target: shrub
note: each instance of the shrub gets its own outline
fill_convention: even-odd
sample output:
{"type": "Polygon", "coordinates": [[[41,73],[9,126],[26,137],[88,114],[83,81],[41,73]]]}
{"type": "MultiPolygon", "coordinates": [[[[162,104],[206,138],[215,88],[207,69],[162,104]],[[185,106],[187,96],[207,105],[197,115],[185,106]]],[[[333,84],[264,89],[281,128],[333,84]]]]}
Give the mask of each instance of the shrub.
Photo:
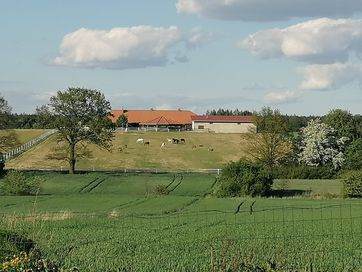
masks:
{"type": "Polygon", "coordinates": [[[360,169],[359,171],[355,170],[353,171],[349,171],[344,173],[342,176],[343,189],[342,193],[344,197],[362,197],[362,172],[360,169]]]}
{"type": "Polygon", "coordinates": [[[237,162],[231,162],[224,167],[221,175],[218,180],[218,186],[215,193],[218,197],[233,196],[247,195],[250,196],[264,196],[268,194],[271,190],[273,180],[271,176],[262,166],[254,164],[251,162],[241,160],[237,162]]]}
{"type": "Polygon", "coordinates": [[[331,179],[336,177],[339,172],[332,167],[328,165],[320,166],[314,167],[316,166],[298,165],[285,165],[287,166],[277,167],[273,168],[272,173],[274,178],[281,179],[331,179]]]}
{"type": "Polygon", "coordinates": [[[23,172],[17,171],[9,171],[5,177],[2,185],[1,188],[2,193],[8,195],[33,195],[37,193],[39,191],[40,187],[41,179],[38,177],[26,177],[23,172]]]}

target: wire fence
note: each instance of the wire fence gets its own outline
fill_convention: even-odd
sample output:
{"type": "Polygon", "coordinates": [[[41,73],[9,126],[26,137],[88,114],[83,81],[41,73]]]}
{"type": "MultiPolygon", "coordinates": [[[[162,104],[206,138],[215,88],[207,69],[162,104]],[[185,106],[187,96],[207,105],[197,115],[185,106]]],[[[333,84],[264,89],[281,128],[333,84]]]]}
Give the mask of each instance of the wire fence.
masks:
{"type": "Polygon", "coordinates": [[[36,145],[50,137],[52,135],[56,133],[58,131],[55,129],[48,131],[45,133],[33,139],[28,142],[17,147],[5,153],[1,154],[1,159],[2,161],[6,161],[11,159],[17,156],[33,147],[35,145],[36,145]]]}
{"type": "MultiPolygon", "coordinates": [[[[71,249],[65,259],[78,260],[85,251],[93,252],[98,248],[103,248],[104,252],[98,251],[92,258],[95,270],[99,264],[105,266],[110,263],[124,271],[170,271],[165,268],[172,264],[179,268],[171,271],[185,271],[180,267],[194,267],[193,271],[362,271],[362,205],[357,203],[313,206],[280,206],[270,207],[250,205],[233,210],[201,210],[174,212],[167,214],[127,214],[123,211],[106,213],[71,213],[66,219],[70,224],[61,223],[65,237],[60,234],[62,245],[53,245],[58,251],[71,249]],[[236,264],[254,266],[255,270],[226,270],[226,266],[236,264]],[[276,270],[267,270],[266,265],[274,265],[276,270]],[[146,262],[149,270],[140,269],[146,262]]],[[[33,245],[32,241],[0,232],[0,238],[6,236],[6,241],[22,248],[33,245]]],[[[0,250],[4,255],[17,249],[3,246],[0,250]]],[[[32,218],[16,215],[18,219],[27,222],[32,218]]],[[[53,218],[48,214],[44,221],[55,221],[56,213],[53,218]]],[[[96,271],[112,271],[104,268],[96,271]]]]}

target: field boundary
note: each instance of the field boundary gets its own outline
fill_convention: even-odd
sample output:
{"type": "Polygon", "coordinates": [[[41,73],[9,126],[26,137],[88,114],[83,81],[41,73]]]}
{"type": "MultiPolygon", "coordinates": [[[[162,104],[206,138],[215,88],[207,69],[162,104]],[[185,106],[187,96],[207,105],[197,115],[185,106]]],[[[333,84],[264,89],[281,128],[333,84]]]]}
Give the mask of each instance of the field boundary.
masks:
{"type": "MultiPolygon", "coordinates": [[[[171,169],[149,168],[127,168],[109,169],[87,168],[77,168],[76,171],[78,173],[90,172],[111,173],[119,173],[142,174],[163,174],[172,173],[179,174],[196,173],[200,173],[220,175],[223,170],[219,168],[211,169],[171,169]]],[[[7,170],[16,170],[34,172],[38,171],[51,172],[62,172],[67,173],[69,168],[60,166],[62,167],[56,168],[10,168],[7,170]]]]}

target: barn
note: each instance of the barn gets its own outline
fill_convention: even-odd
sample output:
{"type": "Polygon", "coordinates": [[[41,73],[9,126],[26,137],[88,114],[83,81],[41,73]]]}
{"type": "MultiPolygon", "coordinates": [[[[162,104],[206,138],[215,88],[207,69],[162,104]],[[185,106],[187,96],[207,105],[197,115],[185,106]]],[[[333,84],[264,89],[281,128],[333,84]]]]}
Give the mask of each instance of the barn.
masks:
{"type": "Polygon", "coordinates": [[[192,123],[191,118],[192,116],[197,115],[191,111],[187,110],[157,110],[152,109],[148,110],[112,110],[112,114],[111,119],[114,124],[123,113],[128,119],[128,129],[163,131],[164,130],[168,131],[171,130],[191,130],[192,123]]]}
{"type": "Polygon", "coordinates": [[[228,133],[247,133],[251,131],[255,131],[256,127],[254,124],[254,116],[212,116],[204,115],[202,116],[196,115],[191,117],[192,121],[192,130],[196,131],[205,132],[228,133]]]}

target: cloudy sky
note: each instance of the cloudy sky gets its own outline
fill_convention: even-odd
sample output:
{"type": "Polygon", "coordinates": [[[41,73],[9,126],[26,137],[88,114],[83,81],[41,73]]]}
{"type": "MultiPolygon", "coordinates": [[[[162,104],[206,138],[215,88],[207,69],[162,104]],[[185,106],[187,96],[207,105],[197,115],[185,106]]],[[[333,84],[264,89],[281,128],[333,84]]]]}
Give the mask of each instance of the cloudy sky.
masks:
{"type": "Polygon", "coordinates": [[[190,109],[201,114],[207,109],[222,108],[249,110],[259,110],[264,106],[270,106],[289,114],[315,115],[325,114],[333,108],[342,108],[362,115],[362,0],[151,0],[76,0],[51,1],[47,0],[5,0],[1,2],[0,19],[0,92],[9,102],[15,112],[33,112],[37,106],[48,103],[50,96],[69,87],[81,87],[101,90],[111,102],[113,108],[138,109],[190,109]]]}

